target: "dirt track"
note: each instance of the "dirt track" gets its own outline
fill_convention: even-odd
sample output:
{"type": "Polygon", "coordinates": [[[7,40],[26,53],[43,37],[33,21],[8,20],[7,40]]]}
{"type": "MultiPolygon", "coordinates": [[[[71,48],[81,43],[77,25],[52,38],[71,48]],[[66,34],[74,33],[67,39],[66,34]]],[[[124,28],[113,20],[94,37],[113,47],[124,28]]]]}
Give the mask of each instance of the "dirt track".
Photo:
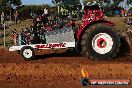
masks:
{"type": "MultiPolygon", "coordinates": [[[[124,58],[119,57],[113,60],[105,61],[99,61],[101,62],[96,61],[92,61],[80,56],[66,54],[52,55],[37,56],[38,60],[34,60],[32,61],[26,62],[15,52],[8,52],[8,50],[6,49],[0,49],[0,88],[83,88],[80,84],[80,80],[82,76],[81,73],[81,68],[83,67],[87,68],[90,75],[91,75],[90,78],[97,79],[112,79],[110,78],[117,79],[131,79],[132,81],[132,62],[131,55],[123,56],[122,57],[124,58]]],[[[130,86],[112,86],[114,87],[108,86],[104,87],[100,86],[95,86],[97,87],[92,86],[89,88],[131,88],[132,86],[132,85],[128,85],[130,86]]]]}

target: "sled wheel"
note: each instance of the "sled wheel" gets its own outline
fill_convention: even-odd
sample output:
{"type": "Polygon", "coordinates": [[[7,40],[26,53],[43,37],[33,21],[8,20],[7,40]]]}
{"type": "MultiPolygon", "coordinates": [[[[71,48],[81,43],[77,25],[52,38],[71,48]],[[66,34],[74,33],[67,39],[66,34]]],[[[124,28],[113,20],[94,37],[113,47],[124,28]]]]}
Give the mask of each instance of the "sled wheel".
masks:
{"type": "Polygon", "coordinates": [[[34,51],[34,50],[32,47],[28,46],[24,46],[20,51],[20,55],[25,59],[23,60],[29,61],[33,59],[35,54],[34,51]]]}
{"type": "Polygon", "coordinates": [[[87,78],[83,78],[80,80],[80,84],[83,86],[87,86],[91,84],[89,79],[87,78]]]}
{"type": "Polygon", "coordinates": [[[82,46],[82,54],[86,56],[86,57],[90,57],[92,59],[97,60],[106,59],[110,59],[116,56],[119,51],[120,47],[120,39],[117,33],[114,28],[111,27],[105,24],[98,24],[100,23],[93,25],[88,29],[85,32],[82,38],[81,44],[82,46]]]}

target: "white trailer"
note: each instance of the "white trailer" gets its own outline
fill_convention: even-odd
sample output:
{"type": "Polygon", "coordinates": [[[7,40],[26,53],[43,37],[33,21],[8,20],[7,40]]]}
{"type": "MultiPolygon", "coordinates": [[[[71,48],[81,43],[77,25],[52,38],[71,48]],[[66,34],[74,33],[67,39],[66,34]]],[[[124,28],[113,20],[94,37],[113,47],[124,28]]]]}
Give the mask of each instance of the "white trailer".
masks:
{"type": "Polygon", "coordinates": [[[35,50],[42,50],[57,49],[64,49],[71,48],[75,48],[76,46],[74,35],[74,33],[72,29],[73,28],[66,28],[68,29],[63,28],[65,29],[62,29],[58,30],[60,29],[47,33],[49,32],[45,33],[46,43],[47,44],[32,44],[13,46],[9,48],[9,51],[20,51],[20,55],[26,60],[31,60],[33,59],[35,54],[35,50]]]}

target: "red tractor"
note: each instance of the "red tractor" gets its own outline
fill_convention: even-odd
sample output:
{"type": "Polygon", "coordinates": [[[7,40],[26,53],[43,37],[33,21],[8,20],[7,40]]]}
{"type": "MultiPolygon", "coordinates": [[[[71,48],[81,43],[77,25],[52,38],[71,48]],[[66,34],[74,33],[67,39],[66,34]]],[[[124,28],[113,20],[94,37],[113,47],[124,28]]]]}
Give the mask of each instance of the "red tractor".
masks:
{"type": "Polygon", "coordinates": [[[73,31],[72,27],[64,27],[61,29],[56,30],[49,32],[44,33],[46,41],[46,42],[44,45],[43,43],[37,44],[27,44],[23,45],[13,46],[9,48],[9,51],[20,51],[21,56],[26,60],[32,60],[35,54],[35,50],[39,50],[41,49],[45,50],[66,49],[71,49],[76,48],[76,50],[80,52],[82,55],[92,59],[98,60],[103,59],[109,59],[115,57],[118,53],[120,49],[121,44],[120,43],[120,38],[114,27],[114,24],[110,22],[103,18],[103,13],[98,5],[94,5],[90,6],[86,6],[85,8],[82,22],[78,23],[78,27],[73,31]]]}

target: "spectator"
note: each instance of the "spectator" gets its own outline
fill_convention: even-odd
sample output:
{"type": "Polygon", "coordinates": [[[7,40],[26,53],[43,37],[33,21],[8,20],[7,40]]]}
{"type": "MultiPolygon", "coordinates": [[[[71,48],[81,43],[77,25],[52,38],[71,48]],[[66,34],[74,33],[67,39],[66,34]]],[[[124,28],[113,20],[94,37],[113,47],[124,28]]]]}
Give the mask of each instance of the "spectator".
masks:
{"type": "Polygon", "coordinates": [[[124,16],[127,17],[128,15],[127,10],[124,11],[124,16]]]}
{"type": "Polygon", "coordinates": [[[20,33],[21,37],[21,45],[22,45],[26,44],[25,37],[26,37],[25,34],[24,29],[21,29],[21,35],[20,33]]]}
{"type": "Polygon", "coordinates": [[[22,45],[21,42],[21,34],[18,34],[18,45],[22,45]]]}
{"type": "Polygon", "coordinates": [[[4,14],[4,12],[2,12],[1,17],[1,24],[4,24],[4,19],[5,21],[4,17],[5,19],[4,14]]]}
{"type": "Polygon", "coordinates": [[[17,37],[18,39],[17,30],[15,29],[13,30],[12,31],[14,39],[14,46],[18,45],[17,44],[17,37]]]}
{"type": "Polygon", "coordinates": [[[33,19],[35,15],[33,12],[30,12],[30,18],[33,19]]]}
{"type": "Polygon", "coordinates": [[[77,19],[80,20],[81,16],[80,18],[81,13],[79,8],[77,8],[77,19]]]}
{"type": "Polygon", "coordinates": [[[62,18],[61,17],[60,26],[62,29],[65,25],[64,19],[62,18]]]}
{"type": "Polygon", "coordinates": [[[129,10],[128,13],[128,15],[132,17],[132,10],[129,10]]]}
{"type": "Polygon", "coordinates": [[[31,38],[30,40],[31,36],[30,38],[31,34],[29,30],[28,29],[26,33],[27,39],[27,43],[28,45],[31,44],[31,38]]]}
{"type": "Polygon", "coordinates": [[[124,17],[125,15],[125,11],[123,10],[121,10],[121,16],[124,17]]]}
{"type": "Polygon", "coordinates": [[[116,17],[117,16],[121,15],[120,14],[120,11],[119,10],[115,10],[116,17]]]}
{"type": "Polygon", "coordinates": [[[48,17],[48,13],[47,6],[44,10],[44,14],[47,18],[48,17]]]}
{"type": "Polygon", "coordinates": [[[15,22],[16,25],[17,23],[18,14],[17,9],[14,14],[15,22]]]}
{"type": "Polygon", "coordinates": [[[46,44],[46,42],[45,35],[43,30],[41,30],[40,35],[41,42],[42,44],[46,44]]]}
{"type": "Polygon", "coordinates": [[[132,17],[128,17],[127,22],[128,25],[132,25],[132,17]]]}

